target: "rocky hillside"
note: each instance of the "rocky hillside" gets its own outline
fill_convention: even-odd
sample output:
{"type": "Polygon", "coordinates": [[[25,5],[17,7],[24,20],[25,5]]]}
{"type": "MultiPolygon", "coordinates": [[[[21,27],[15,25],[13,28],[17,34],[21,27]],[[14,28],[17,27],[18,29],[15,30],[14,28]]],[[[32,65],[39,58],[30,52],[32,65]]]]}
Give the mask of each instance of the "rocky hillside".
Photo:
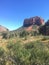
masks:
{"type": "Polygon", "coordinates": [[[35,17],[28,18],[24,20],[23,27],[25,27],[25,30],[29,31],[33,29],[33,31],[36,26],[36,29],[38,29],[40,25],[44,25],[45,24],[44,19],[40,18],[42,17],[35,16],[35,17]]]}
{"type": "Polygon", "coordinates": [[[36,17],[32,17],[30,18],[24,19],[22,27],[21,27],[16,30],[13,30],[18,33],[19,33],[23,31],[24,30],[29,31],[33,31],[38,30],[40,26],[45,24],[44,19],[38,16],[34,16],[36,17]]]}
{"type": "Polygon", "coordinates": [[[0,32],[4,32],[9,31],[7,28],[1,25],[0,26],[0,32]]]}

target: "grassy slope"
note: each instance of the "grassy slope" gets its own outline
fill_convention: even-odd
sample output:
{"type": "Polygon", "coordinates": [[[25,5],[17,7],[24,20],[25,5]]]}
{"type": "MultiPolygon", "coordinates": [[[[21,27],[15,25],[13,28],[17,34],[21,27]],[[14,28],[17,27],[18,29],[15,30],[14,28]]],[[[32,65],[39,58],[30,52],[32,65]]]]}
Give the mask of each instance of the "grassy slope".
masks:
{"type": "Polygon", "coordinates": [[[27,40],[25,40],[25,38],[19,38],[19,37],[11,38],[11,39],[2,39],[2,38],[0,38],[0,47],[3,47],[6,50],[6,46],[8,43],[15,43],[19,41],[21,44],[25,44],[29,42],[36,42],[36,41],[39,41],[44,43],[48,43],[49,42],[49,37],[46,38],[46,36],[29,36],[27,37],[27,40]],[[44,39],[45,37],[46,39],[44,39]],[[44,40],[43,40],[44,39],[44,40]]]}

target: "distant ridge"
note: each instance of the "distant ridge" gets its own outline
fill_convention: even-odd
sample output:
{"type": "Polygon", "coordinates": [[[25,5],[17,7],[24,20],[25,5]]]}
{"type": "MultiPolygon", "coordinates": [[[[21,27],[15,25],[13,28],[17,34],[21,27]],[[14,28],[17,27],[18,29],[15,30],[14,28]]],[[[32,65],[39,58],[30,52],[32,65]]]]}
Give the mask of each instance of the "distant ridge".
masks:
{"type": "Polygon", "coordinates": [[[6,32],[10,30],[5,27],[1,25],[0,26],[0,32],[6,32]]]}

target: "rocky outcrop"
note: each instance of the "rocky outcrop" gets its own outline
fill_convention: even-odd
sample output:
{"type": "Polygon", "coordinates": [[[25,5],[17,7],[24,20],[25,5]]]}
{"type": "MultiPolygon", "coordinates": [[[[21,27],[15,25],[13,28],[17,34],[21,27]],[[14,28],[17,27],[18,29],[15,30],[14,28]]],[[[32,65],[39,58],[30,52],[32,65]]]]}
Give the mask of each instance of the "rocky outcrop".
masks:
{"type": "Polygon", "coordinates": [[[38,25],[39,26],[44,24],[44,19],[41,18],[37,16],[27,19],[24,20],[23,26],[26,27],[33,25],[38,25]]]}
{"type": "Polygon", "coordinates": [[[49,20],[44,24],[46,25],[41,26],[39,29],[40,33],[44,35],[49,35],[49,20]]]}
{"type": "Polygon", "coordinates": [[[0,32],[4,32],[9,31],[7,28],[1,25],[0,26],[0,32]]]}

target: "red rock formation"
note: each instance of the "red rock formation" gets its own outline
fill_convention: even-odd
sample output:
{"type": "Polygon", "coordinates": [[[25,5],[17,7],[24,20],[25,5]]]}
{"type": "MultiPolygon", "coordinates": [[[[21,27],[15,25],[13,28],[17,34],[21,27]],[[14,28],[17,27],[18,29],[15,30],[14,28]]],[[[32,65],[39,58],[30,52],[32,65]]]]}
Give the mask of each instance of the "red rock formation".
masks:
{"type": "Polygon", "coordinates": [[[26,27],[25,30],[27,31],[31,31],[32,30],[32,26],[28,26],[30,27],[26,27]]]}
{"type": "Polygon", "coordinates": [[[44,24],[44,19],[41,18],[37,16],[27,19],[24,20],[23,26],[26,27],[33,25],[38,25],[39,26],[44,24]]]}

